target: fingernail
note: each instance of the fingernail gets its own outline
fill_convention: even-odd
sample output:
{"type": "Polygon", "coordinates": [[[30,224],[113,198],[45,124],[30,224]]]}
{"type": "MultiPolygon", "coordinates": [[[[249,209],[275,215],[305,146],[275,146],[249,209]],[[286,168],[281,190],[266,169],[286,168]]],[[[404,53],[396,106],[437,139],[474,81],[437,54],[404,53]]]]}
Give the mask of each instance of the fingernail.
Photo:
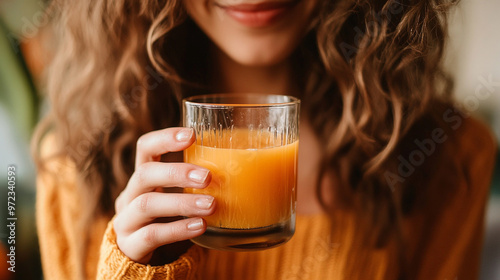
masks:
{"type": "Polygon", "coordinates": [[[201,209],[208,209],[212,206],[214,199],[214,197],[208,196],[200,198],[197,198],[195,202],[197,207],[201,209]]]}
{"type": "Polygon", "coordinates": [[[187,224],[187,226],[188,230],[195,231],[202,229],[204,225],[203,221],[200,217],[200,219],[197,219],[187,224]]]}
{"type": "Polygon", "coordinates": [[[189,172],[188,177],[193,181],[197,183],[204,183],[209,173],[209,171],[207,170],[193,170],[189,172]]]}
{"type": "Polygon", "coordinates": [[[175,137],[177,141],[182,142],[189,140],[192,137],[193,131],[191,128],[184,128],[177,132],[176,136],[175,137]]]}

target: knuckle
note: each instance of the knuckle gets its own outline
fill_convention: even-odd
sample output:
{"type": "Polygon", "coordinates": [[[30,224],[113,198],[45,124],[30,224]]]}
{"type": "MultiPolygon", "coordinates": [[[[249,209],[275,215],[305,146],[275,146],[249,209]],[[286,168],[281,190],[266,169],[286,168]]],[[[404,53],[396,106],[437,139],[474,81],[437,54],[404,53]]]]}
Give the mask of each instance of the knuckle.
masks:
{"type": "Polygon", "coordinates": [[[115,213],[117,214],[121,212],[124,208],[126,206],[125,201],[126,194],[124,189],[118,196],[115,200],[114,207],[115,205],[115,213]]]}
{"type": "Polygon", "coordinates": [[[152,247],[153,247],[156,245],[157,241],[158,232],[156,227],[152,226],[148,226],[150,227],[143,228],[142,233],[142,238],[144,242],[152,247]]]}
{"type": "Polygon", "coordinates": [[[139,185],[143,185],[147,178],[147,173],[149,168],[149,164],[147,163],[143,163],[137,167],[134,173],[134,174],[139,185]]]}
{"type": "Polygon", "coordinates": [[[183,196],[184,199],[181,199],[175,200],[175,206],[178,210],[181,215],[189,215],[196,212],[197,209],[194,209],[194,202],[190,201],[193,200],[187,196],[183,196]]]}
{"type": "Polygon", "coordinates": [[[115,208],[115,212],[118,213],[121,211],[122,207],[122,202],[120,201],[122,201],[121,197],[123,196],[120,195],[116,198],[114,206],[115,208]]]}
{"type": "Polygon", "coordinates": [[[119,235],[117,235],[116,239],[116,243],[119,248],[122,252],[127,252],[127,248],[126,244],[127,246],[126,238],[123,237],[119,235]]]}
{"type": "Polygon", "coordinates": [[[166,168],[165,172],[168,177],[172,180],[178,181],[178,180],[180,176],[180,169],[178,165],[174,164],[170,164],[166,166],[166,168]]]}
{"type": "Polygon", "coordinates": [[[121,219],[118,217],[117,216],[113,222],[113,228],[116,234],[119,235],[122,231],[122,226],[121,219]]]}
{"type": "Polygon", "coordinates": [[[136,144],[137,150],[140,151],[138,150],[143,150],[145,147],[147,142],[148,134],[143,134],[145,135],[140,136],[137,141],[136,144]]]}
{"type": "Polygon", "coordinates": [[[138,165],[135,171],[136,174],[139,175],[140,175],[146,172],[147,170],[148,165],[145,163],[138,165]]]}
{"type": "Polygon", "coordinates": [[[150,208],[151,199],[151,195],[149,194],[143,194],[134,199],[133,203],[136,210],[142,213],[143,213],[147,212],[150,208]]]}
{"type": "Polygon", "coordinates": [[[168,233],[169,239],[177,241],[177,240],[181,240],[184,238],[181,238],[185,235],[185,231],[182,228],[182,227],[177,224],[170,224],[170,227],[168,227],[168,233]]]}

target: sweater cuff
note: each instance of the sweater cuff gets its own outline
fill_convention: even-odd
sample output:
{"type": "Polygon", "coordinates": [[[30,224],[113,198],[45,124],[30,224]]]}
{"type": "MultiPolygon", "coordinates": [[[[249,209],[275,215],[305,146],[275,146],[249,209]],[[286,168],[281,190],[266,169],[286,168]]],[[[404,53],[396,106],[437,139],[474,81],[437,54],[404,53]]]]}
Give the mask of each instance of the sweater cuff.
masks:
{"type": "Polygon", "coordinates": [[[97,279],[194,279],[196,271],[203,253],[203,249],[197,245],[193,245],[187,252],[182,255],[174,262],[161,266],[154,266],[137,263],[128,258],[118,247],[116,240],[116,235],[113,226],[113,219],[108,224],[101,246],[97,279]]]}

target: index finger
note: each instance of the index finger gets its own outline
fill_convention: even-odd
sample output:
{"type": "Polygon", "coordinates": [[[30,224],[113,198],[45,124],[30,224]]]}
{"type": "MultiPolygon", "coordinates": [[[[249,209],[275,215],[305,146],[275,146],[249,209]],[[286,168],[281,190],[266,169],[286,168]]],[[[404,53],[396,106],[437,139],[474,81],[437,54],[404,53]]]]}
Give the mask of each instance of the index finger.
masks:
{"type": "Polygon", "coordinates": [[[189,147],[195,140],[193,128],[173,127],[147,133],[143,135],[138,139],[137,144],[135,168],[144,163],[152,161],[159,161],[160,158],[164,153],[181,151],[189,147]]]}

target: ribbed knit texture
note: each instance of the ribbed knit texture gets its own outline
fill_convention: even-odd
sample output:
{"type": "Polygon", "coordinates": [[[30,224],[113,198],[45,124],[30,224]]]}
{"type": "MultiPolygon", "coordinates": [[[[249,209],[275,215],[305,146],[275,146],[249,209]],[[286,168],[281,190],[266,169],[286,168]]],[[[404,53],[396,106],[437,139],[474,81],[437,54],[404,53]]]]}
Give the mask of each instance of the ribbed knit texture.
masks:
{"type": "Polygon", "coordinates": [[[110,221],[109,227],[105,234],[104,246],[101,247],[100,255],[101,261],[98,270],[98,279],[143,279],[147,280],[168,279],[194,279],[194,275],[200,262],[201,248],[197,246],[192,247],[182,256],[174,262],[164,266],[153,266],[136,263],[127,258],[119,249],[116,243],[116,236],[112,228],[112,224],[110,221]]]}
{"type": "MultiPolygon", "coordinates": [[[[345,232],[351,232],[355,230],[352,220],[345,215],[346,219],[338,221],[338,228],[331,227],[328,218],[324,215],[316,215],[312,216],[298,216],[297,221],[297,230],[293,238],[285,245],[268,250],[251,252],[227,252],[210,250],[205,258],[205,262],[201,268],[206,279],[334,279],[350,279],[344,270],[346,257],[355,245],[353,234],[345,234],[345,232]]],[[[390,248],[383,250],[373,250],[370,255],[370,267],[368,268],[375,279],[385,279],[390,280],[395,273],[390,273],[390,248]],[[388,277],[380,278],[376,275],[383,275],[388,277]]]]}

